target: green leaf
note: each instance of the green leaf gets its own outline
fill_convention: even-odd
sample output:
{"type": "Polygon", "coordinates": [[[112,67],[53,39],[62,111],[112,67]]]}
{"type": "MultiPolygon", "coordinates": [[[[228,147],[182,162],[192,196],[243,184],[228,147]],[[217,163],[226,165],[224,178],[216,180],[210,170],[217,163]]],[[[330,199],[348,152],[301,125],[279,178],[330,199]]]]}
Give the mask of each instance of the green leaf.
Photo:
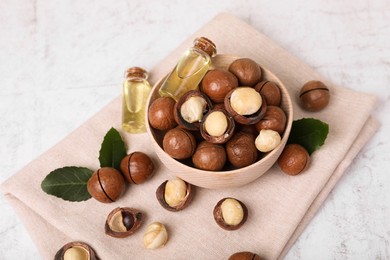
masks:
{"type": "Polygon", "coordinates": [[[288,143],[296,143],[301,145],[306,148],[309,154],[310,155],[324,144],[326,139],[329,132],[329,124],[325,123],[320,120],[312,118],[302,118],[293,122],[291,131],[289,136],[288,143]]]}
{"type": "Polygon", "coordinates": [[[88,200],[91,196],[88,192],[87,187],[87,183],[94,171],[84,167],[79,167],[71,166],[69,167],[59,168],[49,173],[42,182],[41,185],[42,190],[48,194],[70,201],[81,201],[88,200]]]}
{"type": "Polygon", "coordinates": [[[112,167],[120,170],[120,163],[122,159],[126,156],[126,147],[119,133],[115,128],[111,128],[106,134],[102,143],[99,158],[101,168],[102,167],[112,167]]]}

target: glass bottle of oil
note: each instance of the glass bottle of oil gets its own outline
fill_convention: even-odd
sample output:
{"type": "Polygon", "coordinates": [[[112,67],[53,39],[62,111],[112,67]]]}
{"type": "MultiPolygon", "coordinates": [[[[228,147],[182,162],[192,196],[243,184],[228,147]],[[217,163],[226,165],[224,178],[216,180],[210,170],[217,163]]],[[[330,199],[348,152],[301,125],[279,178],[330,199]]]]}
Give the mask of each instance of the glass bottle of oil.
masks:
{"type": "Polygon", "coordinates": [[[139,67],[133,67],[128,69],[125,73],[125,79],[123,85],[123,90],[122,97],[123,95],[122,108],[122,128],[126,131],[130,133],[141,133],[146,131],[145,120],[145,112],[147,99],[149,95],[151,88],[150,84],[147,80],[148,74],[145,70],[139,67]]]}
{"type": "Polygon", "coordinates": [[[216,47],[214,43],[205,37],[195,38],[193,43],[193,47],[189,48],[182,56],[175,67],[160,87],[159,92],[160,96],[169,96],[173,98],[177,101],[183,94],[191,90],[197,89],[199,84],[203,77],[211,66],[211,57],[216,54],[216,47]]]}

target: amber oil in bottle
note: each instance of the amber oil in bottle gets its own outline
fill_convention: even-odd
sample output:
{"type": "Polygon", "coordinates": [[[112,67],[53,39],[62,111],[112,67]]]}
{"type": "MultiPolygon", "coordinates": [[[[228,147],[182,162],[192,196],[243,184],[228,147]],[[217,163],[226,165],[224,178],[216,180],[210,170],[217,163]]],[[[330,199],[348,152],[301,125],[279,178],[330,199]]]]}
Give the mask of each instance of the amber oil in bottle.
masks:
{"type": "Polygon", "coordinates": [[[159,90],[160,96],[169,96],[177,101],[186,92],[197,89],[200,82],[210,67],[211,65],[211,57],[216,54],[216,47],[214,43],[205,37],[201,37],[194,40],[193,47],[189,48],[182,56],[175,67],[163,83],[159,90]]]}
{"type": "Polygon", "coordinates": [[[145,116],[146,104],[149,94],[151,90],[151,86],[147,80],[148,74],[145,70],[139,67],[133,67],[128,69],[125,73],[125,79],[123,85],[123,90],[122,97],[123,95],[122,108],[122,128],[126,131],[130,133],[141,133],[146,131],[145,120],[145,116]]]}

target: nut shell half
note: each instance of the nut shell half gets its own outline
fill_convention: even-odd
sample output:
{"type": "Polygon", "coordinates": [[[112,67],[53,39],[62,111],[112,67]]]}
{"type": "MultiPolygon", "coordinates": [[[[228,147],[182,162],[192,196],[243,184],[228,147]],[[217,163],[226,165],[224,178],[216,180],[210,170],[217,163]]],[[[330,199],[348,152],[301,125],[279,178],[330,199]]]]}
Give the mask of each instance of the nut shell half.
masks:
{"type": "Polygon", "coordinates": [[[246,221],[248,216],[248,210],[244,203],[243,204],[240,200],[233,198],[228,197],[220,200],[216,205],[213,212],[214,218],[217,224],[222,228],[229,231],[236,230],[240,228],[246,221]],[[243,217],[240,223],[236,225],[228,225],[224,220],[221,208],[223,202],[228,199],[232,199],[238,202],[241,206],[243,210],[243,217]]]}
{"type": "MultiPolygon", "coordinates": [[[[77,241],[74,242],[71,242],[66,244],[60,249],[57,252],[54,257],[54,260],[64,260],[65,255],[68,249],[70,249],[74,248],[81,251],[85,259],[79,258],[82,260],[97,260],[99,259],[93,249],[87,244],[83,242],[77,241]]],[[[81,257],[78,254],[77,257],[81,257]]]]}
{"type": "Polygon", "coordinates": [[[122,238],[127,237],[133,234],[137,230],[138,230],[141,225],[143,221],[143,213],[138,210],[138,209],[126,207],[122,208],[118,207],[110,212],[105,223],[105,233],[110,236],[118,238],[122,238]]]}
{"type": "Polygon", "coordinates": [[[176,212],[185,209],[191,202],[193,198],[194,190],[191,184],[190,184],[186,182],[186,195],[183,200],[180,204],[174,207],[171,206],[166,202],[165,197],[165,190],[168,180],[164,182],[157,188],[156,193],[156,197],[161,206],[165,209],[169,211],[176,212]]]}

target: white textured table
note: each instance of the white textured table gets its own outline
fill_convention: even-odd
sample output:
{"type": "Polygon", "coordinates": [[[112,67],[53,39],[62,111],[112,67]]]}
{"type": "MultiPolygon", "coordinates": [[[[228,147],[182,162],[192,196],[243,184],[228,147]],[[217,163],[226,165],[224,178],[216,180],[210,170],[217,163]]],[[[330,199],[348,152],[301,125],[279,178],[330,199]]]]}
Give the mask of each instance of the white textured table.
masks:
{"type": "MultiPolygon", "coordinates": [[[[390,111],[390,5],[387,0],[369,1],[303,1],[226,1],[215,3],[208,1],[141,1],[137,0],[119,1],[54,1],[1,0],[0,5],[0,114],[0,182],[4,181],[23,166],[56,143],[120,94],[123,72],[127,67],[136,65],[151,68],[191,34],[219,12],[228,12],[245,20],[293,54],[303,60],[328,79],[339,85],[379,96],[378,108],[374,115],[382,124],[380,130],[358,156],[288,255],[286,259],[390,259],[390,223],[387,218],[390,213],[390,196],[388,192],[390,161],[389,151],[390,111]]],[[[38,252],[15,213],[0,194],[0,259],[40,259],[38,252]]]]}

